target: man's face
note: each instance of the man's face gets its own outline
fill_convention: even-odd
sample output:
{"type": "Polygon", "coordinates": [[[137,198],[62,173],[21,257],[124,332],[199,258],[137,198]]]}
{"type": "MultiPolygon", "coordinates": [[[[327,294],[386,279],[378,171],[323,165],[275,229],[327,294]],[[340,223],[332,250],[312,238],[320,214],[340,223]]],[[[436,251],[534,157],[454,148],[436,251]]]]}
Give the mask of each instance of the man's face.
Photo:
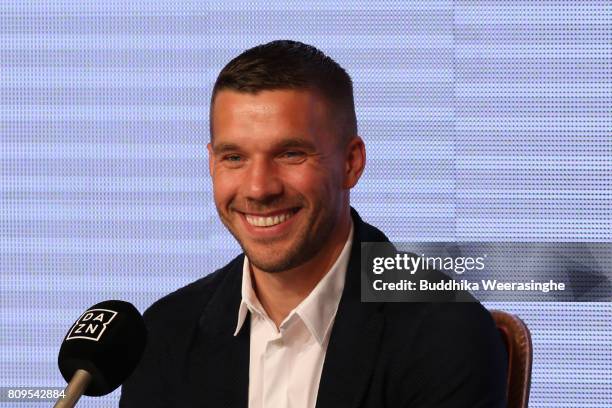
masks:
{"type": "Polygon", "coordinates": [[[213,143],[208,145],[215,203],[221,220],[241,245],[252,264],[264,271],[277,272],[294,268],[316,255],[323,246],[327,244],[336,223],[348,206],[348,189],[354,184],[346,178],[346,149],[338,141],[338,135],[325,100],[315,92],[304,90],[281,90],[263,91],[253,94],[224,90],[216,94],[212,114],[213,143]]]}

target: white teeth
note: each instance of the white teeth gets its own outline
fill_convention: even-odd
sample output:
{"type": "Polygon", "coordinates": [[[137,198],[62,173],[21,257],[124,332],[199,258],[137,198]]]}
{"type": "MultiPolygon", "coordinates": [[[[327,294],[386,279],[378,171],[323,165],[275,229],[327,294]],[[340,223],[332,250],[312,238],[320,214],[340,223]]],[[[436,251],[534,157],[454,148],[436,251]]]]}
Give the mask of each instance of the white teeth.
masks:
{"type": "Polygon", "coordinates": [[[249,215],[245,215],[247,220],[251,225],[259,227],[268,227],[276,225],[281,223],[285,221],[291,217],[295,213],[291,212],[288,212],[283,214],[271,217],[261,217],[249,215]]]}

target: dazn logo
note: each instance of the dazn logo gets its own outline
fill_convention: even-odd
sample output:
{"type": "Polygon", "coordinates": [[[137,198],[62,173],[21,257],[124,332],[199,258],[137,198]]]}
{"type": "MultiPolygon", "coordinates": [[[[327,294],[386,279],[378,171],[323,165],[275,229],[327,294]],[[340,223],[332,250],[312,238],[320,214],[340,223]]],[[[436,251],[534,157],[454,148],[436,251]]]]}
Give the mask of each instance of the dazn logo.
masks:
{"type": "Polygon", "coordinates": [[[77,339],[86,339],[96,341],[98,341],[106,329],[108,324],[114,319],[117,314],[116,311],[105,309],[90,309],[83,313],[83,314],[76,322],[67,335],[66,340],[77,339]]]}

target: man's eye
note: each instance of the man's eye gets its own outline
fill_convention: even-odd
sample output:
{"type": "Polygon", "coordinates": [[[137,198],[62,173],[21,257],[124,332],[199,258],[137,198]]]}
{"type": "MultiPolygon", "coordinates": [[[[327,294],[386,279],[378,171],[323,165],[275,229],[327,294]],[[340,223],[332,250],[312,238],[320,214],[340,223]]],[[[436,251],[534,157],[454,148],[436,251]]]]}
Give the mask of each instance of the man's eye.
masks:
{"type": "Polygon", "coordinates": [[[224,157],[224,160],[227,161],[232,162],[236,162],[240,161],[241,157],[238,155],[228,155],[224,157]]]}
{"type": "Polygon", "coordinates": [[[295,151],[289,151],[285,152],[281,155],[282,157],[291,158],[299,158],[303,156],[304,154],[303,152],[295,151]]]}

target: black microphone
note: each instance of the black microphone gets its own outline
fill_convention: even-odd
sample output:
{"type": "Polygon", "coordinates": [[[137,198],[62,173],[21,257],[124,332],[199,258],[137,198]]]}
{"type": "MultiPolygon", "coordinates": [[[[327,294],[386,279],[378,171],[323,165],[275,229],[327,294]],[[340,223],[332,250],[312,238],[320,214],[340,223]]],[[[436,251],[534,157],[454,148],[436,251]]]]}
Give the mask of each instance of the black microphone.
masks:
{"type": "Polygon", "coordinates": [[[89,396],[101,396],[110,393],[122,384],[135,369],[140,359],[146,343],[146,330],[143,318],[133,305],[124,301],[110,300],[93,305],[81,315],[68,332],[61,346],[58,358],[59,369],[65,380],[69,383],[65,391],[65,396],[59,399],[55,407],[73,407],[82,394],[89,396]]]}

